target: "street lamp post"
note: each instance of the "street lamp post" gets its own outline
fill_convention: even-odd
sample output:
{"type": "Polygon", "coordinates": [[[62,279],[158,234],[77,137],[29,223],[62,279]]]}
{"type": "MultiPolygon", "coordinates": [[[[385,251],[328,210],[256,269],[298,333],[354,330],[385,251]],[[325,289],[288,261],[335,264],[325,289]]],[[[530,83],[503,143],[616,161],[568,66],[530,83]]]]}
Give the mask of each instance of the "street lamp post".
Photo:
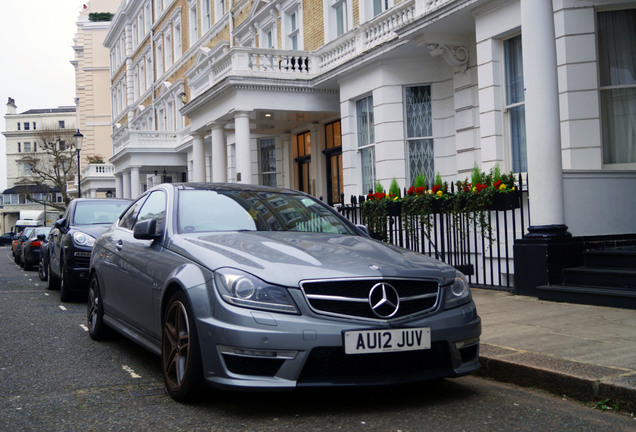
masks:
{"type": "Polygon", "coordinates": [[[78,179],[78,198],[81,197],[81,185],[80,162],[80,153],[84,136],[80,133],[79,128],[76,133],[73,135],[74,143],[75,147],[77,151],[77,157],[78,179]]]}

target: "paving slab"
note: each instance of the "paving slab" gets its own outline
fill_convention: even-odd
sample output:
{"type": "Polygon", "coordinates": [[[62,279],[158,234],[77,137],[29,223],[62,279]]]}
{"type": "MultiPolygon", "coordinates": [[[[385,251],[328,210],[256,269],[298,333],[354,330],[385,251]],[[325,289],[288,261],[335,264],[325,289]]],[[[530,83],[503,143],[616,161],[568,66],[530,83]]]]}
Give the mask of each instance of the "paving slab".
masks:
{"type": "Polygon", "coordinates": [[[636,410],[636,311],[623,309],[545,301],[501,291],[473,288],[472,292],[482,323],[480,358],[482,366],[480,375],[525,386],[538,388],[587,402],[603,401],[608,398],[623,409],[636,410]]]}

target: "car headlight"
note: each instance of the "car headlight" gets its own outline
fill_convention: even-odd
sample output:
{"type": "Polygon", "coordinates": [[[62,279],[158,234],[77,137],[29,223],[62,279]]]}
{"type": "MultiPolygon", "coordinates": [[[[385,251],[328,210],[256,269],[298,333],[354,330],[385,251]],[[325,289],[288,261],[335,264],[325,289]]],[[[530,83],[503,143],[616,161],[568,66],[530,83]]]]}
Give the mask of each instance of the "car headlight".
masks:
{"type": "Polygon", "coordinates": [[[454,281],[445,288],[445,308],[448,309],[453,308],[468,303],[471,299],[470,288],[467,279],[461,272],[457,271],[454,281]]]}
{"type": "Polygon", "coordinates": [[[72,237],[75,244],[75,245],[79,246],[88,247],[92,247],[94,244],[96,239],[93,237],[84,233],[80,232],[74,232],[72,237]]]}
{"type": "Polygon", "coordinates": [[[299,313],[297,308],[287,289],[283,287],[271,285],[249,274],[235,269],[223,268],[215,271],[215,284],[222,298],[228,303],[234,305],[248,308],[266,310],[287,313],[299,313]]]}

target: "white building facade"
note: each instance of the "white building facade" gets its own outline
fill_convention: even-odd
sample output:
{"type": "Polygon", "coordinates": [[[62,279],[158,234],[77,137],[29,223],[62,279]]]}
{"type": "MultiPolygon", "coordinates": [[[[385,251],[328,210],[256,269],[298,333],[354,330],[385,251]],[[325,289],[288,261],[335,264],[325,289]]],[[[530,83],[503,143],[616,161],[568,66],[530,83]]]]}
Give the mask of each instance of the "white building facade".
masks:
{"type": "MultiPolygon", "coordinates": [[[[44,131],[56,131],[71,137],[76,127],[76,111],[74,106],[39,109],[31,109],[18,114],[15,99],[8,98],[4,132],[2,132],[6,139],[6,157],[7,189],[2,192],[2,225],[0,229],[8,230],[18,220],[20,210],[45,210],[44,205],[29,201],[21,187],[36,184],[28,182],[31,177],[31,165],[33,160],[42,159],[48,157],[41,147],[41,138],[40,134],[44,131]]],[[[35,199],[61,202],[61,195],[36,188],[33,192],[35,199]]],[[[72,147],[72,143],[70,139],[66,145],[70,153],[76,154],[72,147]]]]}
{"type": "Polygon", "coordinates": [[[523,0],[419,0],[364,2],[320,0],[233,1],[175,1],[124,0],[105,43],[111,51],[111,98],[113,105],[113,162],[119,196],[133,197],[161,181],[222,181],[270,184],[303,190],[337,204],[342,196],[365,194],[379,180],[387,189],[394,176],[404,188],[422,171],[430,182],[438,171],[446,181],[464,180],[476,164],[486,171],[497,164],[504,170],[528,174],[533,225],[565,225],[574,236],[636,233],[636,200],[625,199],[636,184],[634,59],[629,54],[636,44],[633,27],[635,4],[627,1],[523,0]],[[552,95],[531,110],[527,79],[533,80],[533,71],[541,88],[532,91],[552,95]],[[534,22],[521,19],[539,13],[534,22]]]}
{"type": "MultiPolygon", "coordinates": [[[[91,0],[86,2],[77,19],[77,32],[73,41],[75,57],[71,62],[75,69],[75,99],[77,110],[77,127],[84,137],[81,152],[81,191],[83,197],[102,197],[108,194],[114,194],[115,188],[114,166],[107,161],[112,155],[111,124],[109,51],[103,44],[110,27],[109,14],[114,14],[119,6],[121,0],[91,0]]],[[[72,187],[77,194],[77,177],[72,187]]]]}

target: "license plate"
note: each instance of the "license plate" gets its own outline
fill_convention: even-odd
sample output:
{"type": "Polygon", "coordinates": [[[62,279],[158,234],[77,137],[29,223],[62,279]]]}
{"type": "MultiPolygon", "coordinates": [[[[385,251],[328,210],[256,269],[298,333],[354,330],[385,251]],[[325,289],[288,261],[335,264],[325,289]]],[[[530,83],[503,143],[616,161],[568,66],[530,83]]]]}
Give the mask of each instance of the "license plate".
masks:
{"type": "Polygon", "coordinates": [[[430,328],[412,328],[408,329],[384,329],[360,331],[349,331],[344,333],[345,354],[360,354],[417,350],[430,349],[431,343],[430,328]]]}

